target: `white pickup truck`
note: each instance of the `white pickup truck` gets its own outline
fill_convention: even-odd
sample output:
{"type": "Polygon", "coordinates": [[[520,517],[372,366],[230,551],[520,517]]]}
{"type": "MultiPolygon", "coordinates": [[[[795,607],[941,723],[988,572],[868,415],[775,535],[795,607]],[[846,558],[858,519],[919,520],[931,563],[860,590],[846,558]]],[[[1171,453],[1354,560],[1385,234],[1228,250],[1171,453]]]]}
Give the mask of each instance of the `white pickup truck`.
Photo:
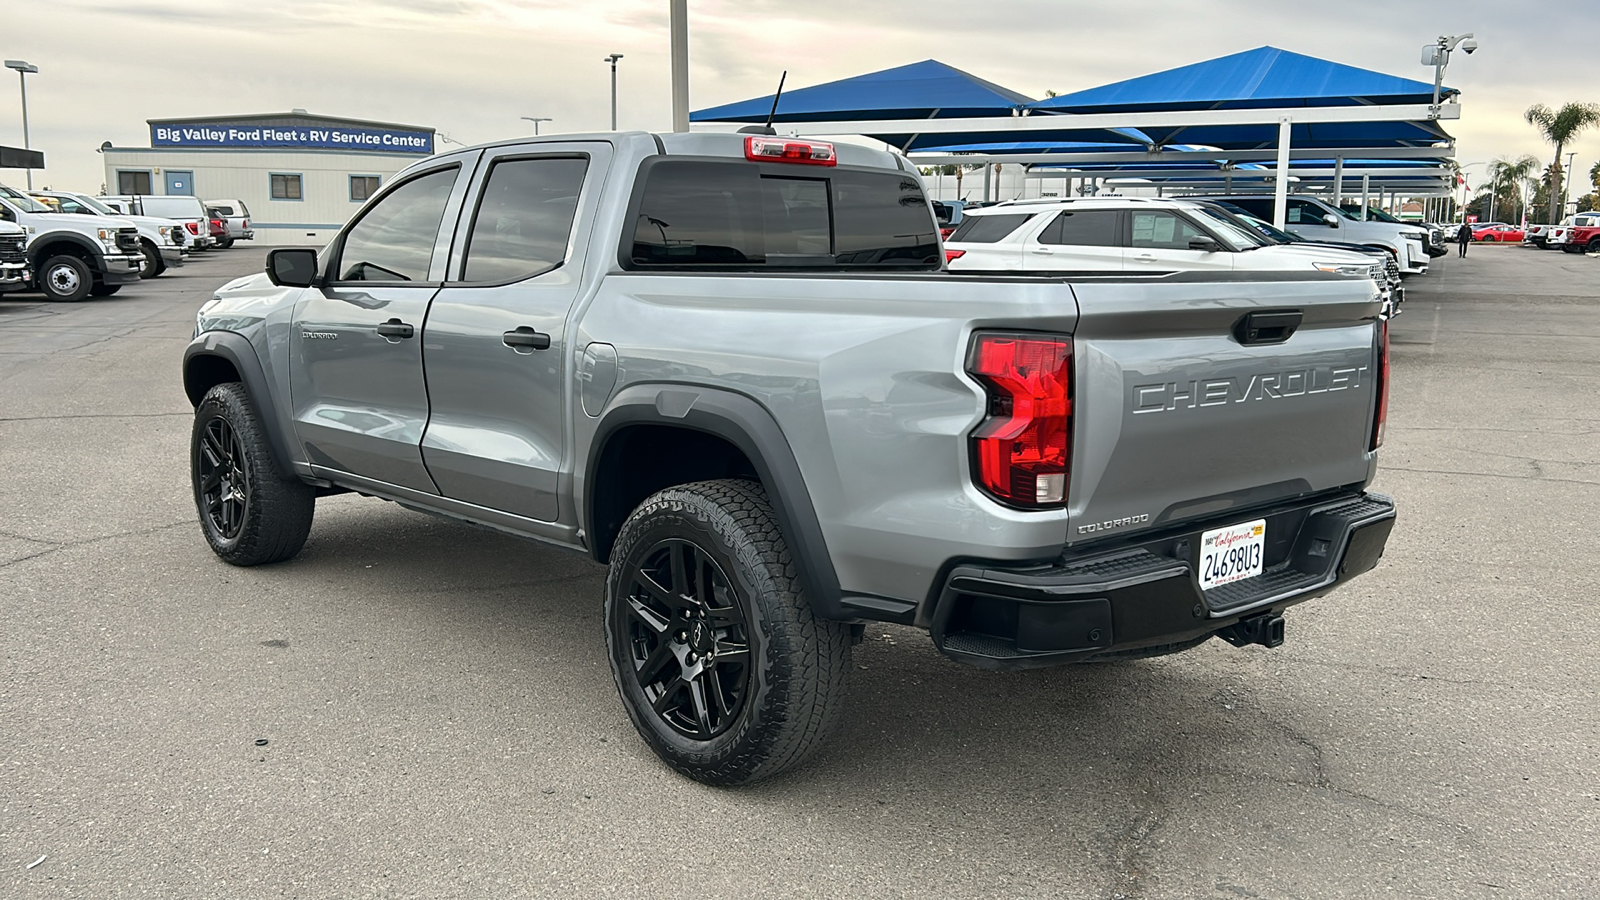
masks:
{"type": "Polygon", "coordinates": [[[26,257],[34,276],[34,284],[49,300],[78,301],[90,296],[102,297],[114,294],[124,285],[139,280],[140,247],[138,229],[115,219],[60,213],[14,189],[0,185],[0,218],[22,227],[26,233],[26,257]]]}

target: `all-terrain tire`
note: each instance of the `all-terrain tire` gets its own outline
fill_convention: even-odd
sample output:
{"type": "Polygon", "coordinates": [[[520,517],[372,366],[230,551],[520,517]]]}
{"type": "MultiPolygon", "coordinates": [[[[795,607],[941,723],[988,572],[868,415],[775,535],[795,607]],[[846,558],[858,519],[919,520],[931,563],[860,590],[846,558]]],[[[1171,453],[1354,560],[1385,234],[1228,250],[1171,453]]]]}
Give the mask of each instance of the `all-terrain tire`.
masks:
{"type": "Polygon", "coordinates": [[[191,442],[191,480],[203,535],[215,553],[224,561],[237,566],[253,566],[290,559],[302,549],[312,525],[316,489],[297,480],[283,477],[253,403],[240,382],[228,382],[210,388],[196,409],[191,442]]]}
{"type": "Polygon", "coordinates": [[[640,736],[667,764],[686,776],[710,785],[735,786],[767,778],[803,763],[820,748],[839,716],[850,662],[851,635],[848,624],[816,618],[798,580],[796,567],[761,485],[748,481],[731,479],[691,483],[666,489],[648,498],[625,520],[613,549],[604,598],[605,633],[610,666],[624,705],[640,736]],[[708,598],[697,615],[694,607],[701,595],[708,598]]]}

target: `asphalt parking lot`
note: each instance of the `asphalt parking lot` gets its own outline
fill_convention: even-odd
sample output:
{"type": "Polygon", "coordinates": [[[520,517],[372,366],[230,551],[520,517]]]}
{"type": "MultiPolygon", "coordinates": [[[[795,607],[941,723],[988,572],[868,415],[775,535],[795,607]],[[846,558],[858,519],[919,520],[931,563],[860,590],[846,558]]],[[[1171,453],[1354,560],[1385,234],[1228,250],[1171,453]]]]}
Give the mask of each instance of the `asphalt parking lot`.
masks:
{"type": "Polygon", "coordinates": [[[198,532],[186,478],[189,409],[177,372],[196,308],[219,283],[262,266],[261,248],[236,248],[102,300],[60,306],[10,294],[0,305],[0,897],[1096,897],[1100,898],[1593,897],[1600,893],[1600,578],[1592,557],[1600,519],[1600,259],[1504,247],[1477,247],[1408,282],[1408,309],[1394,324],[1394,404],[1377,488],[1397,497],[1401,517],[1381,567],[1340,592],[1291,611],[1284,647],[1235,649],[1217,640],[1176,658],[1008,674],[987,673],[942,660],[919,631],[874,625],[857,651],[847,722],[816,765],[745,790],[709,789],[666,770],[634,735],[607,675],[600,625],[601,569],[581,558],[347,495],[321,501],[307,550],[288,564],[240,571],[215,560],[198,532]]]}

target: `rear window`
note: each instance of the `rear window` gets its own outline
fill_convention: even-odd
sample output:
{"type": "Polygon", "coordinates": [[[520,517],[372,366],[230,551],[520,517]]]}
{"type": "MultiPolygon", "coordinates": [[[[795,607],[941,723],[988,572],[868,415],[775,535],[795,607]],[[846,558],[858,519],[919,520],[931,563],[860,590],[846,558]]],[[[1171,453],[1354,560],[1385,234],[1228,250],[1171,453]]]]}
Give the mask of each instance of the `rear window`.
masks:
{"type": "Polygon", "coordinates": [[[1012,233],[1031,217],[1032,213],[977,215],[968,216],[950,237],[949,242],[992,243],[1001,240],[1012,233]]]}
{"type": "Polygon", "coordinates": [[[633,266],[655,268],[807,268],[822,267],[939,269],[938,230],[917,178],[890,172],[700,160],[660,160],[646,166],[628,257],[633,266]]]}
{"type": "Polygon", "coordinates": [[[1117,246],[1120,242],[1117,210],[1081,210],[1077,211],[1063,211],[1040,233],[1039,242],[1043,244],[1089,246],[1117,246]]]}

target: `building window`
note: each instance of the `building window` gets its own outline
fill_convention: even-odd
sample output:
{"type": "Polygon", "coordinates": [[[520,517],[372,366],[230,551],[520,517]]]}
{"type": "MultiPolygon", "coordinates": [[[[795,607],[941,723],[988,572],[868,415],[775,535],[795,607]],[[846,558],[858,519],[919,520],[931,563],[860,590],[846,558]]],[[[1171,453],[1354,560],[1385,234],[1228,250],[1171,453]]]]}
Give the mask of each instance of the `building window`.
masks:
{"type": "Polygon", "coordinates": [[[350,200],[354,202],[363,202],[372,196],[378,189],[380,182],[380,176],[358,175],[353,175],[349,177],[350,193],[350,200]]]}
{"type": "Polygon", "coordinates": [[[270,197],[275,200],[302,200],[302,176],[298,174],[291,174],[271,173],[270,178],[270,197]]]}
{"type": "Polygon", "coordinates": [[[147,195],[151,193],[151,181],[152,173],[148,171],[140,171],[118,170],[117,174],[118,184],[118,193],[125,195],[147,195]]]}

